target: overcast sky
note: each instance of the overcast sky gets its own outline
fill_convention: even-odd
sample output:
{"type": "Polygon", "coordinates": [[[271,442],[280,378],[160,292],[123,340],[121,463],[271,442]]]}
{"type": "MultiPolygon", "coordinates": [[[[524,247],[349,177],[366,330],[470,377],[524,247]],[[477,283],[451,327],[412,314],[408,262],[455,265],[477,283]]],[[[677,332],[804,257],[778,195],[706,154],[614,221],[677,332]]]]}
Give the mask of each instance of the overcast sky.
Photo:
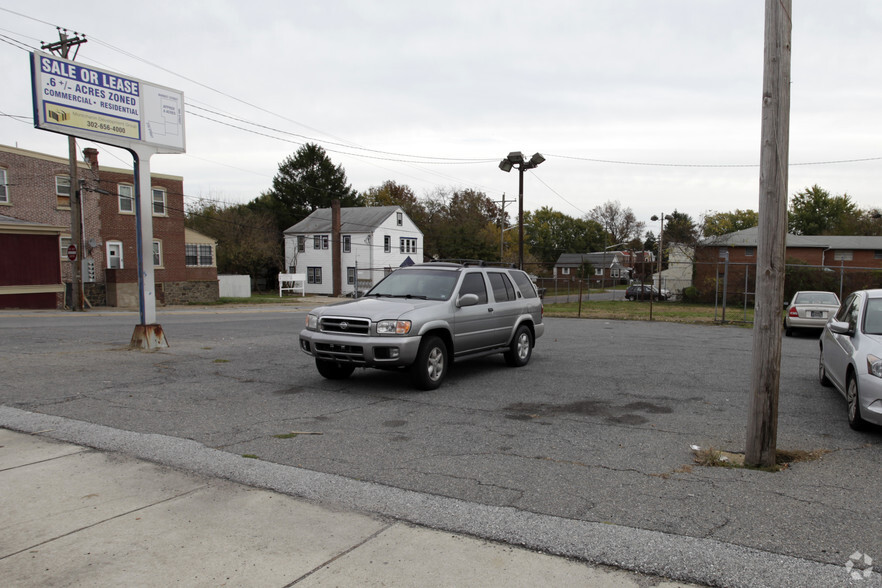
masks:
{"type": "MultiPolygon", "coordinates": [[[[156,1],[140,3],[0,0],[0,143],[59,156],[68,154],[65,137],[33,128],[28,51],[58,39],[56,25],[87,35],[76,61],[183,91],[186,103],[186,154],[153,156],[152,171],[183,176],[188,205],[200,197],[244,203],[268,189],[281,161],[307,140],[320,143],[359,192],[390,179],[410,186],[419,197],[438,188],[475,188],[496,200],[517,198],[518,173],[505,174],[496,165],[509,151],[542,152],[547,161],[525,176],[525,209],[546,206],[578,218],[608,200],[618,200],[657,233],[650,216],[679,210],[698,220],[705,212],[758,208],[764,5],[762,0],[588,0],[416,2],[412,0],[156,1]]],[[[793,0],[790,195],[816,183],[834,194],[846,193],[863,208],[882,207],[882,2],[876,0],[793,0]]],[[[80,141],[80,147],[96,146],[103,166],[130,167],[132,158],[120,149],[80,141]]]]}

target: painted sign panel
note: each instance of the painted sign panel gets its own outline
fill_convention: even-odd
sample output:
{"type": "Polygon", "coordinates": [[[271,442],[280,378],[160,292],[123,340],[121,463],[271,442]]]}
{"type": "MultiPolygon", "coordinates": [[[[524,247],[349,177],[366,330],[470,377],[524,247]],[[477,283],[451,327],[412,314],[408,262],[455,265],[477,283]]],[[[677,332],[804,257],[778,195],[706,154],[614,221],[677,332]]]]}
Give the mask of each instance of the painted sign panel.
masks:
{"type": "Polygon", "coordinates": [[[160,153],[180,153],[185,151],[184,120],[184,100],[182,92],[101,69],[88,66],[36,51],[31,54],[32,85],[35,127],[42,129],[67,134],[125,148],[135,143],[143,143],[153,146],[160,153]]]}

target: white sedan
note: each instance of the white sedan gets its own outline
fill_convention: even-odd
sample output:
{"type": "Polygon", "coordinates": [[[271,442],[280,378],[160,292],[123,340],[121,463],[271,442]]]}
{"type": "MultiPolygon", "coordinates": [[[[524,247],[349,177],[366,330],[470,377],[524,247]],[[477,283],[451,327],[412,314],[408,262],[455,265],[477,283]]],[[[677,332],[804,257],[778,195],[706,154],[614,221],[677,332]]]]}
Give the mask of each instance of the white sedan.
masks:
{"type": "Polygon", "coordinates": [[[801,328],[822,329],[829,318],[834,315],[839,308],[840,302],[835,293],[826,291],[797,291],[791,301],[785,304],[784,328],[786,336],[792,336],[794,329],[801,328]]]}
{"type": "Polygon", "coordinates": [[[869,423],[882,426],[882,289],[857,291],[848,296],[839,311],[827,322],[820,339],[820,352],[818,374],[821,384],[834,387],[846,398],[848,423],[854,429],[862,429],[869,423]]]}

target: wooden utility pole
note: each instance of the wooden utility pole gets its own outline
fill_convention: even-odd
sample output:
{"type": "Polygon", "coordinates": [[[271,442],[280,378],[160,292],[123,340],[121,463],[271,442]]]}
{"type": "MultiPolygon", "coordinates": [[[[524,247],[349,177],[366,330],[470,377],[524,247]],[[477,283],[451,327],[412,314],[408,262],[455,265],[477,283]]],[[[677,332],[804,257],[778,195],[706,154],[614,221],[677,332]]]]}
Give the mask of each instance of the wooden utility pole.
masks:
{"type": "Polygon", "coordinates": [[[781,331],[781,310],[785,271],[785,243],[787,228],[787,210],[790,92],[791,38],[792,23],[791,0],[765,0],[765,40],[762,115],[762,131],[756,293],[750,399],[745,458],[746,466],[775,466],[776,454],[778,401],[782,342],[781,331]]]}
{"type": "MultiPolygon", "coordinates": [[[[84,310],[84,303],[82,265],[84,250],[81,192],[78,177],[76,138],[69,135],[69,203],[71,214],[71,242],[76,248],[76,257],[71,261],[72,269],[72,290],[71,310],[84,310]]],[[[75,31],[73,37],[69,37],[66,30],[59,28],[58,32],[60,41],[48,44],[42,44],[41,48],[57,54],[66,59],[75,59],[80,44],[87,42],[86,37],[80,37],[75,31]],[[70,48],[77,48],[72,58],[70,55],[70,48]]]]}

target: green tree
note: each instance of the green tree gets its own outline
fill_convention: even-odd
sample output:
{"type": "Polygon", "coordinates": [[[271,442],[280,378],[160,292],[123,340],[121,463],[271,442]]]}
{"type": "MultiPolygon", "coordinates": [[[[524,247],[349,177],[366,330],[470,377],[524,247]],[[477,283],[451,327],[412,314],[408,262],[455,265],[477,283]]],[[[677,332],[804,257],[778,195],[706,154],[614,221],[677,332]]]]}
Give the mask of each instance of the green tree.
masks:
{"type": "Polygon", "coordinates": [[[757,212],[751,209],[744,210],[736,209],[735,211],[725,212],[714,212],[704,215],[701,230],[702,234],[706,237],[722,235],[758,226],[759,217],[757,212]]]}
{"type": "Polygon", "coordinates": [[[271,277],[283,268],[283,255],[280,234],[274,217],[265,211],[254,211],[244,205],[223,205],[202,198],[193,206],[188,208],[185,219],[185,226],[217,240],[216,263],[219,274],[245,274],[254,277],[271,277]]]}
{"type": "Polygon", "coordinates": [[[308,143],[298,149],[294,155],[289,156],[279,165],[277,175],[273,178],[272,189],[250,203],[248,207],[254,210],[264,210],[275,216],[279,230],[283,231],[304,218],[317,209],[330,207],[333,200],[338,199],[343,207],[362,206],[362,199],[347,181],[346,175],[341,165],[334,165],[323,148],[316,144],[308,143]]]}
{"type": "Polygon", "coordinates": [[[483,193],[472,190],[454,191],[450,192],[440,189],[423,200],[426,211],[426,227],[421,227],[424,232],[425,250],[427,255],[441,259],[494,259],[498,258],[499,242],[499,232],[494,229],[499,215],[499,207],[483,193]]]}
{"type": "Polygon", "coordinates": [[[526,235],[525,244],[538,260],[545,263],[555,263],[562,253],[584,253],[604,248],[604,228],[596,221],[571,217],[548,207],[544,206],[538,210],[525,213],[526,235]]]}
{"type": "Polygon", "coordinates": [[[363,206],[400,206],[408,216],[421,230],[425,230],[427,215],[426,207],[416,196],[410,187],[398,184],[391,179],[378,186],[372,187],[361,194],[363,206]]]}
{"type": "Polygon", "coordinates": [[[843,235],[861,214],[856,204],[853,203],[848,195],[833,196],[826,190],[816,184],[794,195],[791,200],[788,221],[789,231],[794,234],[801,235],[843,235]]]}
{"type": "Polygon", "coordinates": [[[696,225],[689,214],[679,212],[675,209],[670,215],[665,215],[671,217],[665,219],[663,239],[663,246],[667,246],[673,243],[679,243],[687,245],[691,245],[695,243],[698,233],[696,225]]]}

